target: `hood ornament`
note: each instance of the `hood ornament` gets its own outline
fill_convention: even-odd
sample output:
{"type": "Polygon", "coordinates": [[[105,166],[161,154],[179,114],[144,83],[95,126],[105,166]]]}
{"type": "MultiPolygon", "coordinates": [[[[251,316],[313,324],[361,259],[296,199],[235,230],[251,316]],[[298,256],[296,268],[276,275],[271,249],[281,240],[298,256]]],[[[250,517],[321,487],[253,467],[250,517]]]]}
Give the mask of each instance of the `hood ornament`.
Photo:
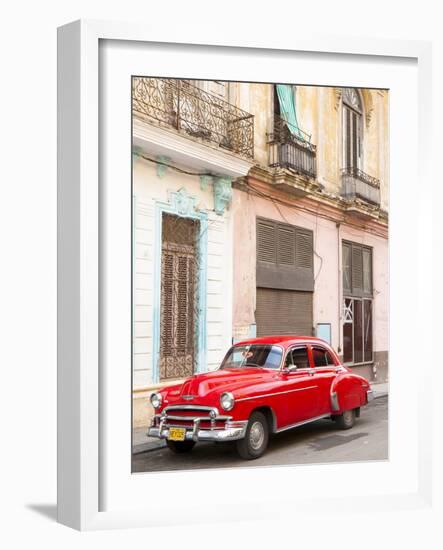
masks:
{"type": "Polygon", "coordinates": [[[183,395],[182,398],[184,400],[189,401],[193,400],[196,396],[194,395],[183,395]]]}

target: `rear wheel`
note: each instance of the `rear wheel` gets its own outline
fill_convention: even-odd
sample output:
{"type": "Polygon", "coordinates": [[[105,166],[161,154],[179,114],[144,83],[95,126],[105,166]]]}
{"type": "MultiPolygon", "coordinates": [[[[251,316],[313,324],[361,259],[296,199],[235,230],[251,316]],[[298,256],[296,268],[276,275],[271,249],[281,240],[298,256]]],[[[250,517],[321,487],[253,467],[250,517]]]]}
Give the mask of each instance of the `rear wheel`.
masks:
{"type": "Polygon", "coordinates": [[[193,441],[174,441],[166,440],[167,445],[170,450],[176,454],[180,454],[184,453],[189,452],[194,448],[195,442],[193,441]]]}
{"type": "Polygon", "coordinates": [[[237,450],[241,458],[248,460],[256,459],[263,455],[267,447],[269,438],[269,430],[267,420],[263,413],[257,411],[252,413],[249,419],[245,435],[243,439],[237,441],[237,450]]]}
{"type": "Polygon", "coordinates": [[[342,413],[342,414],[335,417],[335,420],[339,428],[344,430],[352,428],[354,424],[355,420],[355,410],[347,410],[342,413]]]}

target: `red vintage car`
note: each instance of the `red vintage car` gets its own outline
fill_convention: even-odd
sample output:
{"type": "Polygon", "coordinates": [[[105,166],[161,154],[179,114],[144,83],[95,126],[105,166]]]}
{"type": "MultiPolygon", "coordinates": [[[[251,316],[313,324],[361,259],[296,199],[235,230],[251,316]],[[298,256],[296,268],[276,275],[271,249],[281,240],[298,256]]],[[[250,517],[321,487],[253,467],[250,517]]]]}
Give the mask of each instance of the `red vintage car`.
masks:
{"type": "Polygon", "coordinates": [[[167,387],[151,395],[151,403],[156,411],[147,436],[165,439],[169,448],[176,453],[189,452],[198,441],[235,441],[240,456],[245,459],[259,458],[266,450],[270,434],[276,433],[323,418],[330,418],[342,429],[350,429],[360,414],[360,408],[373,398],[373,393],[367,380],[353,373],[341,363],[335,351],[324,341],[313,337],[274,336],[251,339],[235,344],[228,352],[218,370],[192,376],[180,384],[167,387]]]}

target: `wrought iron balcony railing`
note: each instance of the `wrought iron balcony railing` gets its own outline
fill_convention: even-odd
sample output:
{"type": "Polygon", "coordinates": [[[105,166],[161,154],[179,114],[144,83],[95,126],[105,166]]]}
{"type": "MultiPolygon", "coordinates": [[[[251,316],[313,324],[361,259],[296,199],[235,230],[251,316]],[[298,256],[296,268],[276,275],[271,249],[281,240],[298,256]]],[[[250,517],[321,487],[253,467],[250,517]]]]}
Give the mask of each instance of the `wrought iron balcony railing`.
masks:
{"type": "Polygon", "coordinates": [[[199,138],[217,145],[227,150],[248,158],[253,158],[254,150],[254,116],[242,110],[218,97],[195,86],[186,80],[155,78],[134,77],[132,83],[133,111],[135,116],[155,121],[183,132],[192,137],[199,138]]]}
{"type": "Polygon", "coordinates": [[[311,178],[315,178],[317,173],[316,164],[316,146],[311,143],[311,136],[297,128],[291,128],[291,125],[275,114],[273,132],[268,134],[269,152],[269,163],[270,167],[278,167],[290,169],[296,172],[307,176],[311,178]]]}
{"type": "Polygon", "coordinates": [[[349,167],[342,169],[342,196],[349,199],[353,199],[358,198],[362,200],[378,206],[380,205],[380,181],[357,168],[353,167],[349,167]]]}

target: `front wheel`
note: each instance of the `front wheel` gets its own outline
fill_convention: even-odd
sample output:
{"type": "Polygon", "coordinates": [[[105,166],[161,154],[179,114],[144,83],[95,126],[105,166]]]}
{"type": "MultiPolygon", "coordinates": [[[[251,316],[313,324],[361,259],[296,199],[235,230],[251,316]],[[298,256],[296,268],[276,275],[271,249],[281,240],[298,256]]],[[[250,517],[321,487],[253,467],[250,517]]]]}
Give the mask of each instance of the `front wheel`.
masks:
{"type": "Polygon", "coordinates": [[[263,455],[267,447],[269,438],[269,430],[267,420],[263,413],[258,411],[252,413],[249,419],[245,435],[243,439],[237,441],[237,450],[241,458],[248,460],[256,459],[263,455]]]}
{"type": "Polygon", "coordinates": [[[166,440],[167,445],[168,447],[173,453],[178,454],[189,452],[194,448],[195,442],[193,441],[174,441],[166,440]]]}
{"type": "Polygon", "coordinates": [[[355,410],[347,410],[342,413],[342,414],[335,417],[335,420],[339,428],[344,430],[352,428],[354,424],[355,420],[355,410]]]}

